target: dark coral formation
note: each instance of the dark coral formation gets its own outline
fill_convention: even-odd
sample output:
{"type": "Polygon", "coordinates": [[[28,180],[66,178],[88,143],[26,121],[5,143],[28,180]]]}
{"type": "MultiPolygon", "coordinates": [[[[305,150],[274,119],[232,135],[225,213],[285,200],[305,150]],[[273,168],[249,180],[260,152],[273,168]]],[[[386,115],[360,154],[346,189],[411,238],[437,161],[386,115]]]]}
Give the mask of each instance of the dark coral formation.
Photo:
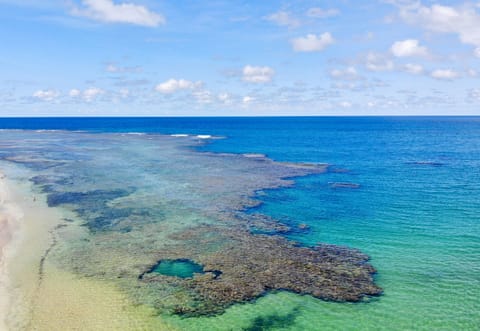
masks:
{"type": "Polygon", "coordinates": [[[107,206],[108,202],[118,198],[127,196],[132,193],[135,189],[118,189],[116,190],[98,190],[87,192],[63,192],[59,193],[55,192],[48,194],[47,199],[47,204],[51,207],[70,204],[74,206],[73,210],[85,221],[85,225],[92,231],[103,231],[107,229],[112,230],[112,229],[125,231],[129,231],[129,226],[125,225],[125,221],[138,217],[144,218],[149,215],[147,210],[140,210],[133,208],[111,208],[107,206]]]}
{"type": "Polygon", "coordinates": [[[205,274],[196,276],[192,279],[182,281],[152,274],[145,275],[142,280],[146,282],[172,282],[179,286],[190,288],[195,294],[194,304],[177,306],[175,311],[185,314],[194,315],[220,312],[233,303],[250,301],[272,290],[286,290],[301,294],[307,294],[325,300],[358,302],[365,296],[378,295],[383,291],[373,283],[374,268],[368,262],[368,256],[352,249],[331,245],[322,244],[312,248],[298,246],[293,242],[279,236],[255,235],[236,229],[218,229],[218,238],[209,238],[208,234],[216,230],[209,227],[200,227],[174,235],[174,238],[183,244],[171,247],[161,253],[171,256],[187,256],[204,265],[205,274]],[[204,247],[222,242],[221,249],[205,252],[204,247]],[[192,242],[202,243],[201,251],[192,247],[192,242]],[[221,271],[221,276],[215,277],[211,270],[221,271]]]}

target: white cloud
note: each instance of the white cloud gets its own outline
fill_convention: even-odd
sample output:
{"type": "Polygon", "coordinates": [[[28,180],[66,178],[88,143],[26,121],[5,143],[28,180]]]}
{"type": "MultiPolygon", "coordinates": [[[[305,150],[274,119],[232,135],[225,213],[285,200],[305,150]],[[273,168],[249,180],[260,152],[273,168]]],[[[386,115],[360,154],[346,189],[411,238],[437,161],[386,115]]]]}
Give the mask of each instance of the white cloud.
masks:
{"type": "Polygon", "coordinates": [[[310,8],[307,12],[307,16],[317,18],[326,18],[336,16],[340,14],[339,10],[335,9],[323,9],[316,7],[314,8],[310,8]]]}
{"type": "Polygon", "coordinates": [[[275,73],[275,71],[270,67],[266,66],[260,67],[262,66],[256,66],[246,65],[243,69],[243,80],[247,82],[256,83],[267,83],[271,81],[275,73]]]}
{"type": "Polygon", "coordinates": [[[205,104],[212,103],[213,99],[213,96],[211,92],[207,90],[196,90],[198,91],[193,91],[192,94],[194,96],[198,103],[205,104]]]}
{"type": "Polygon", "coordinates": [[[91,102],[97,98],[99,96],[105,93],[105,91],[99,88],[91,87],[93,88],[89,88],[84,91],[83,90],[82,98],[87,102],[91,102]]]}
{"type": "Polygon", "coordinates": [[[335,79],[348,80],[355,80],[360,78],[356,69],[352,66],[351,66],[341,70],[343,69],[335,69],[330,72],[330,76],[335,79]]]}
{"type": "Polygon", "coordinates": [[[477,77],[478,75],[478,74],[477,70],[470,68],[466,70],[466,72],[469,77],[477,77]]]}
{"type": "Polygon", "coordinates": [[[480,89],[478,88],[473,88],[475,89],[471,89],[468,94],[469,101],[472,101],[476,102],[480,101],[480,89]]]}
{"type": "Polygon", "coordinates": [[[249,96],[244,96],[242,100],[243,104],[247,105],[254,101],[255,99],[253,97],[249,96]]]}
{"type": "Polygon", "coordinates": [[[71,89],[69,92],[69,96],[72,97],[77,97],[81,95],[81,91],[77,89],[71,89]]]}
{"type": "Polygon", "coordinates": [[[456,34],[462,43],[469,44],[480,48],[480,17],[474,5],[466,4],[456,7],[435,4],[431,6],[425,6],[418,2],[413,3],[399,4],[400,10],[399,16],[405,21],[410,24],[421,26],[431,32],[456,34]]]}
{"type": "Polygon", "coordinates": [[[384,55],[377,53],[372,52],[368,53],[365,59],[365,65],[368,70],[373,71],[389,71],[394,69],[394,63],[389,58],[384,55]]]}
{"type": "Polygon", "coordinates": [[[183,79],[171,79],[159,84],[155,87],[156,91],[160,92],[164,94],[171,94],[181,90],[193,90],[201,87],[202,86],[202,82],[198,81],[199,82],[195,82],[183,79]]]}
{"type": "Polygon", "coordinates": [[[449,69],[439,69],[432,71],[430,75],[434,78],[436,79],[445,80],[452,80],[459,77],[460,75],[459,73],[453,70],[449,69]]]}
{"type": "Polygon", "coordinates": [[[142,68],[140,66],[128,67],[124,67],[118,66],[114,64],[108,64],[105,69],[107,72],[114,73],[127,73],[138,72],[142,71],[142,68]]]}
{"type": "Polygon", "coordinates": [[[232,103],[232,99],[230,94],[226,93],[222,93],[218,94],[217,98],[221,103],[226,104],[230,104],[232,103]]]}
{"type": "Polygon", "coordinates": [[[138,5],[131,3],[120,3],[116,4],[113,0],[82,0],[82,8],[74,7],[72,11],[73,15],[86,17],[94,20],[111,23],[125,23],[143,26],[155,27],[166,22],[164,17],[160,14],[151,11],[144,6],[138,5]]]}
{"type": "Polygon", "coordinates": [[[393,44],[390,49],[393,55],[397,57],[422,56],[427,56],[428,52],[427,48],[419,45],[419,41],[414,39],[408,39],[403,41],[398,41],[393,44]]]}
{"type": "Polygon", "coordinates": [[[274,23],[281,26],[286,26],[292,28],[297,27],[300,25],[300,21],[291,16],[288,12],[284,11],[280,11],[265,17],[265,19],[274,23]]]}
{"type": "Polygon", "coordinates": [[[123,88],[124,89],[120,89],[119,94],[121,98],[125,99],[131,96],[131,93],[129,89],[123,88]]]}
{"type": "Polygon", "coordinates": [[[106,92],[102,89],[94,87],[90,87],[92,88],[87,88],[86,90],[82,91],[78,89],[71,89],[68,94],[71,98],[80,98],[84,101],[86,102],[90,102],[94,101],[97,97],[105,93],[106,92]]]}
{"type": "Polygon", "coordinates": [[[299,52],[306,52],[321,51],[328,46],[334,43],[334,40],[332,36],[329,32],[327,32],[320,35],[310,34],[304,37],[295,38],[291,41],[294,51],[299,52]]]}
{"type": "Polygon", "coordinates": [[[34,97],[40,100],[49,102],[55,100],[61,94],[57,91],[53,90],[37,90],[37,91],[33,93],[33,97],[34,97]]]}
{"type": "Polygon", "coordinates": [[[347,101],[343,101],[339,103],[339,106],[343,108],[350,108],[352,107],[352,103],[347,101]]]}
{"type": "Polygon", "coordinates": [[[479,58],[480,58],[480,47],[478,47],[474,49],[474,55],[479,58]]]}
{"type": "Polygon", "coordinates": [[[423,66],[422,66],[418,64],[407,63],[409,64],[405,64],[404,69],[407,72],[413,74],[419,74],[423,73],[423,66]]]}

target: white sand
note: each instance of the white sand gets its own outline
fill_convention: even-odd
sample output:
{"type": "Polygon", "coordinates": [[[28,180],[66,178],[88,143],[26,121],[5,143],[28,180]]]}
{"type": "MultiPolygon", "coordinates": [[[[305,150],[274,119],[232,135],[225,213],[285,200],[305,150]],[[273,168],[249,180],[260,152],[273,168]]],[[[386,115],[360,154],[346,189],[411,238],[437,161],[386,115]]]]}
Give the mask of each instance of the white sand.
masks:
{"type": "Polygon", "coordinates": [[[9,273],[8,274],[9,267],[15,255],[16,249],[21,241],[21,234],[20,230],[21,226],[22,212],[19,206],[12,201],[11,196],[7,182],[6,176],[0,172],[0,330],[7,330],[7,320],[12,302],[12,286],[9,273]]]}

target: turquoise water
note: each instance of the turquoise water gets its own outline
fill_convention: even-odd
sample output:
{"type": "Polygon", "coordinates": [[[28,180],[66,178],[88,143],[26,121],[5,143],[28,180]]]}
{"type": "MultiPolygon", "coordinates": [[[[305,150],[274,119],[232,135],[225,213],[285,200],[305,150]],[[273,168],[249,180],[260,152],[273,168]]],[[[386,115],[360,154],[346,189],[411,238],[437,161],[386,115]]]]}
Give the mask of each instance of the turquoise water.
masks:
{"type": "Polygon", "coordinates": [[[200,265],[188,260],[165,260],[160,262],[157,266],[155,266],[151,272],[155,272],[159,273],[163,275],[184,278],[188,278],[192,277],[196,273],[203,273],[203,267],[200,265]]]}
{"type": "Polygon", "coordinates": [[[307,246],[322,242],[357,248],[371,257],[371,262],[378,271],[376,281],[384,290],[384,294],[365,303],[333,303],[285,292],[274,293],[261,298],[254,303],[235,305],[219,316],[181,319],[170,318],[185,330],[468,330],[480,330],[480,118],[306,118],[212,119],[149,119],[45,120],[1,120],[0,126],[7,128],[91,130],[98,132],[113,131],[211,134],[228,137],[198,148],[214,152],[263,153],[276,160],[285,161],[327,163],[331,165],[327,173],[298,178],[294,187],[270,190],[259,190],[256,197],[264,203],[248,212],[266,214],[293,228],[286,236],[307,246]],[[336,187],[331,183],[354,183],[356,187],[336,187]],[[298,229],[300,224],[309,225],[307,230],[298,229]]]}

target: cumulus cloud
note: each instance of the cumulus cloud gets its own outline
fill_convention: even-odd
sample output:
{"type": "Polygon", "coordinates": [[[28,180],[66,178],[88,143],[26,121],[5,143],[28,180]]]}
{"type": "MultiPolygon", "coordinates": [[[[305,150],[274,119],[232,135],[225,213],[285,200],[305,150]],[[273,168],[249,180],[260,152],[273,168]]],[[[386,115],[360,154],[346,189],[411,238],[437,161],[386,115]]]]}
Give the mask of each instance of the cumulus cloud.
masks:
{"type": "Polygon", "coordinates": [[[352,107],[352,103],[347,101],[343,101],[339,103],[339,106],[343,108],[350,108],[352,107]]]}
{"type": "Polygon", "coordinates": [[[249,104],[255,100],[253,97],[249,96],[244,96],[242,100],[242,102],[244,105],[248,105],[249,104]]]}
{"type": "Polygon", "coordinates": [[[389,71],[394,69],[394,63],[389,58],[382,54],[371,52],[370,51],[365,58],[365,65],[368,70],[373,71],[389,71]]]}
{"type": "Polygon", "coordinates": [[[201,87],[203,83],[199,81],[195,82],[183,79],[170,79],[160,84],[158,84],[155,88],[155,90],[161,93],[166,94],[172,94],[178,91],[185,90],[193,90],[201,87]]]}
{"type": "Polygon", "coordinates": [[[91,102],[97,98],[99,96],[105,93],[105,91],[104,90],[99,88],[92,87],[83,91],[82,96],[83,100],[87,102],[91,102]]]}
{"type": "Polygon", "coordinates": [[[105,94],[105,91],[102,89],[94,87],[90,87],[82,91],[78,89],[71,89],[68,94],[71,98],[78,99],[82,100],[86,102],[91,102],[95,100],[98,96],[105,94]]]}
{"type": "Polygon", "coordinates": [[[267,83],[271,81],[275,73],[275,72],[271,67],[265,66],[256,66],[246,65],[243,69],[243,80],[247,82],[256,83],[267,83]]]}
{"type": "Polygon", "coordinates": [[[81,91],[77,89],[71,89],[69,92],[69,96],[72,97],[77,97],[81,95],[81,91]]]}
{"type": "Polygon", "coordinates": [[[310,34],[304,37],[295,38],[291,41],[294,51],[299,52],[308,52],[321,51],[330,45],[334,43],[334,39],[330,33],[327,32],[320,35],[310,34]]]}
{"type": "Polygon", "coordinates": [[[218,94],[217,98],[221,103],[226,104],[231,104],[233,102],[232,99],[231,95],[228,93],[222,93],[218,94]]]}
{"type": "Polygon", "coordinates": [[[427,48],[419,45],[419,41],[414,39],[408,39],[403,41],[397,41],[392,45],[390,50],[394,56],[399,57],[422,56],[427,56],[428,52],[427,48]]]}
{"type": "Polygon", "coordinates": [[[418,64],[417,64],[408,63],[404,65],[404,70],[409,73],[414,74],[419,74],[423,73],[423,66],[418,64]]]}
{"type": "Polygon", "coordinates": [[[459,73],[451,69],[439,69],[432,71],[430,75],[433,78],[441,80],[452,80],[459,77],[460,75],[459,73]]]}
{"type": "Polygon", "coordinates": [[[160,14],[154,12],[143,6],[125,2],[116,4],[113,0],[82,0],[82,7],[75,7],[71,10],[73,15],[86,17],[98,21],[112,23],[123,23],[151,27],[156,27],[166,22],[164,17],[160,14]]]}
{"type": "Polygon", "coordinates": [[[43,101],[47,101],[47,102],[55,100],[56,98],[60,96],[60,94],[58,91],[52,90],[38,90],[33,93],[33,97],[43,101]]]}
{"type": "Polygon", "coordinates": [[[315,18],[326,18],[336,16],[340,14],[339,10],[335,9],[324,9],[316,7],[314,8],[312,8],[308,9],[307,14],[307,16],[315,18]]]}
{"type": "Polygon", "coordinates": [[[462,43],[469,44],[480,48],[480,17],[475,6],[471,4],[465,4],[457,7],[434,4],[430,6],[426,6],[417,1],[412,3],[397,4],[400,9],[399,16],[406,22],[413,25],[418,25],[431,32],[456,34],[462,43]]]}
{"type": "Polygon", "coordinates": [[[343,69],[335,69],[330,72],[330,76],[335,79],[344,80],[356,80],[360,78],[357,71],[355,67],[351,66],[341,70],[343,69]]]}
{"type": "Polygon", "coordinates": [[[274,23],[281,26],[286,26],[292,28],[297,27],[300,25],[300,21],[291,16],[292,15],[285,11],[281,11],[274,13],[263,18],[274,23]]]}

